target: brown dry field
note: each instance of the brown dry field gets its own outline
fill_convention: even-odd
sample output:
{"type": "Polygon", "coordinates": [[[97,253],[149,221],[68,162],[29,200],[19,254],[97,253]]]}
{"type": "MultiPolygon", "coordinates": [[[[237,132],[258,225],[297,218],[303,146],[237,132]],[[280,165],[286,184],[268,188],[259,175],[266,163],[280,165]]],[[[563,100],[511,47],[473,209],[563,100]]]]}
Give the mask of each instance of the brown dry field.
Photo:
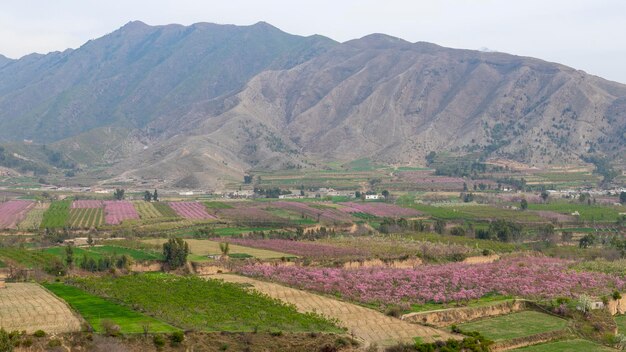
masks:
{"type": "Polygon", "coordinates": [[[8,331],[12,331],[16,330],[31,333],[40,329],[50,333],[59,333],[80,331],[81,321],[74,314],[68,306],[48,291],[39,285],[34,283],[7,283],[5,288],[0,290],[0,326],[8,331]]]}
{"type": "Polygon", "coordinates": [[[295,306],[302,313],[313,312],[338,321],[339,326],[346,328],[349,334],[352,334],[365,345],[390,346],[399,343],[412,343],[415,337],[419,337],[425,342],[433,342],[437,340],[445,340],[459,337],[446,331],[421,325],[409,323],[399,319],[387,316],[377,311],[350,303],[269,282],[257,280],[241,276],[228,274],[216,274],[208,277],[215,279],[221,279],[225,281],[247,285],[264,294],[295,306]]]}

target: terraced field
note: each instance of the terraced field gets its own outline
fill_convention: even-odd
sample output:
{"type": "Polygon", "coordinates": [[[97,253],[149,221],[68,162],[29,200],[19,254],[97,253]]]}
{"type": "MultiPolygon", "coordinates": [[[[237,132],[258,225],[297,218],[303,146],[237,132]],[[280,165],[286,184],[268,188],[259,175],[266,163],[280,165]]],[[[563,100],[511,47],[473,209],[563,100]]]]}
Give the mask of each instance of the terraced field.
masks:
{"type": "Polygon", "coordinates": [[[518,352],[606,352],[617,351],[617,350],[596,344],[596,343],[587,340],[577,339],[560,341],[559,341],[536,345],[512,350],[518,352]]]}
{"type": "Polygon", "coordinates": [[[85,320],[91,325],[96,332],[103,332],[102,320],[111,320],[120,327],[122,333],[143,333],[143,324],[149,324],[149,332],[170,332],[178,330],[173,326],[151,317],[129,309],[125,307],[102,298],[88,293],[80,289],[60,283],[51,283],[44,286],[67,302],[73,308],[80,313],[85,320]]]}
{"type": "Polygon", "coordinates": [[[65,303],[37,284],[33,283],[8,283],[4,289],[0,289],[0,324],[6,331],[21,331],[25,330],[28,334],[40,329],[48,333],[60,333],[80,331],[81,327],[80,321],[73,313],[65,303]]]}
{"type": "Polygon", "coordinates": [[[12,262],[16,264],[30,268],[40,267],[44,267],[57,258],[53,255],[40,251],[35,250],[31,250],[20,248],[10,247],[12,248],[0,248],[0,257],[3,261],[8,262],[12,262]]]}
{"type": "Polygon", "coordinates": [[[478,331],[486,337],[493,340],[497,341],[529,336],[542,333],[559,330],[566,328],[568,324],[566,320],[549,315],[534,311],[522,311],[522,312],[510,314],[493,318],[490,318],[459,325],[459,328],[465,331],[478,331]]]}
{"type": "Polygon", "coordinates": [[[74,208],[70,210],[69,223],[72,228],[95,228],[103,225],[104,221],[104,213],[102,208],[74,208]]]}

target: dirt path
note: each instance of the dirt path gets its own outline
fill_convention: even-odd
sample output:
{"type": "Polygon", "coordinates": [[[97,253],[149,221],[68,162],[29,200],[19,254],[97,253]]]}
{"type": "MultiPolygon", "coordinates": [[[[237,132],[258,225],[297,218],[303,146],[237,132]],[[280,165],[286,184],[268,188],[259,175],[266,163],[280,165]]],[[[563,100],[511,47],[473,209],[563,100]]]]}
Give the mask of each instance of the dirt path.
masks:
{"type": "Polygon", "coordinates": [[[19,330],[20,331],[25,330],[28,334],[40,329],[48,333],[59,333],[80,331],[81,325],[79,320],[65,303],[37,284],[31,283],[7,283],[6,288],[0,289],[0,325],[7,331],[19,330]]]}
{"type": "Polygon", "coordinates": [[[380,346],[387,346],[402,342],[414,342],[413,337],[420,337],[423,342],[432,342],[436,340],[445,340],[456,337],[445,331],[406,322],[396,318],[389,317],[377,311],[353,304],[300,290],[291,288],[276,284],[236,275],[226,274],[211,275],[206,278],[222,279],[227,282],[239,283],[252,285],[256,290],[295,306],[301,312],[313,312],[338,320],[340,325],[348,329],[348,333],[364,341],[367,345],[376,344],[380,346]]]}

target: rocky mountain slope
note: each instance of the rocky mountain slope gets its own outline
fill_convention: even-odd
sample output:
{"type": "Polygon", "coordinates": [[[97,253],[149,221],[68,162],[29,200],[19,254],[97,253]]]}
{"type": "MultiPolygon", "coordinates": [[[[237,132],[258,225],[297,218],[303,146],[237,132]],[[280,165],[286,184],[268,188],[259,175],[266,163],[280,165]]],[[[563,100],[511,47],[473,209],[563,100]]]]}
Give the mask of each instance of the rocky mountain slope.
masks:
{"type": "Polygon", "coordinates": [[[397,38],[377,34],[340,44],[321,36],[305,37],[292,36],[264,23],[245,27],[198,24],[187,27],[175,25],[153,27],[134,21],[115,32],[76,49],[45,55],[33,55],[3,64],[0,58],[0,140],[30,139],[50,143],[78,163],[112,163],[109,176],[161,181],[176,187],[194,188],[220,185],[231,179],[240,179],[246,170],[319,167],[328,161],[348,161],[367,157],[383,163],[420,165],[429,151],[474,152],[537,164],[577,162],[592,153],[617,158],[626,151],[626,87],[561,65],[507,54],[450,49],[427,43],[410,43],[397,38]]]}

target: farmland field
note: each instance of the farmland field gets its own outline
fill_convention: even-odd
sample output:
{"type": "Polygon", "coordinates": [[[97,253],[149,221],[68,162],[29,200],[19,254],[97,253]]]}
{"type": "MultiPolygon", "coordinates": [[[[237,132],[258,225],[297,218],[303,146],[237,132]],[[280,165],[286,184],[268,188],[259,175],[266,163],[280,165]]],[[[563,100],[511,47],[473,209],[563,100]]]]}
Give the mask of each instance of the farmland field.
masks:
{"type": "Polygon", "coordinates": [[[153,204],[148,202],[142,201],[134,201],[133,204],[139,215],[141,219],[150,219],[162,217],[164,216],[157,210],[153,204]]]}
{"type": "MultiPolygon", "coordinates": [[[[75,260],[80,261],[85,254],[88,258],[92,258],[96,261],[102,257],[115,255],[117,256],[126,255],[138,261],[157,260],[162,260],[163,258],[161,253],[156,253],[141,250],[109,245],[103,245],[105,246],[82,247],[73,247],[73,249],[75,260]]],[[[45,253],[55,255],[62,258],[66,257],[66,248],[63,246],[58,246],[56,247],[51,247],[42,251],[45,253]]]]}
{"type": "Polygon", "coordinates": [[[476,264],[454,263],[435,265],[424,265],[416,269],[402,269],[381,267],[352,269],[297,266],[275,266],[247,265],[238,269],[243,275],[263,278],[300,288],[340,296],[346,299],[369,304],[397,304],[401,303],[418,304],[429,302],[443,303],[478,299],[489,294],[495,294],[532,298],[574,297],[582,293],[598,295],[608,294],[614,289],[624,289],[625,283],[622,277],[599,273],[577,272],[569,270],[567,261],[549,258],[531,257],[500,259],[492,263],[476,264]]]}
{"type": "MultiPolygon", "coordinates": [[[[247,254],[260,259],[267,259],[287,257],[292,257],[295,255],[262,249],[248,247],[232,244],[230,247],[230,254],[247,254]]],[[[206,240],[186,239],[185,242],[189,243],[190,250],[192,254],[205,257],[208,255],[217,255],[221,254],[218,241],[206,240]]],[[[168,240],[165,239],[150,239],[142,241],[151,244],[156,244],[160,245],[168,240]]]]}
{"type": "Polygon", "coordinates": [[[128,220],[139,219],[139,215],[133,206],[132,202],[124,201],[104,201],[104,208],[105,220],[106,224],[116,225],[122,223],[122,221],[128,220]]]}
{"type": "Polygon", "coordinates": [[[592,352],[606,352],[617,351],[617,350],[603,346],[587,340],[577,339],[570,340],[567,340],[552,342],[530,346],[513,350],[511,351],[520,352],[592,352]]]}
{"type": "Polygon", "coordinates": [[[458,327],[464,331],[477,331],[486,337],[493,340],[504,340],[529,336],[541,333],[559,330],[566,328],[568,324],[566,320],[542,313],[534,311],[524,311],[463,324],[458,327]]]}
{"type": "Polygon", "coordinates": [[[340,210],[350,213],[364,213],[379,217],[408,217],[421,215],[421,213],[413,209],[404,208],[391,204],[375,202],[362,203],[356,202],[349,202],[345,203],[339,203],[343,206],[340,210]]]}
{"type": "Polygon", "coordinates": [[[6,288],[0,289],[0,307],[2,307],[0,315],[0,326],[9,331],[15,330],[20,331],[24,330],[28,333],[32,333],[37,330],[41,329],[49,333],[59,333],[80,331],[80,321],[64,303],[37,284],[33,283],[9,283],[6,288]]]}
{"type": "Polygon", "coordinates": [[[207,331],[258,331],[278,330],[288,332],[320,331],[339,332],[340,330],[327,320],[315,315],[298,313],[294,307],[285,305],[258,293],[248,291],[238,285],[215,280],[206,280],[196,277],[183,277],[164,274],[140,274],[131,276],[76,279],[76,284],[89,290],[140,309],[162,320],[183,328],[207,331]]]}
{"type": "Polygon", "coordinates": [[[41,251],[24,249],[23,248],[8,247],[4,248],[0,248],[0,257],[6,262],[14,262],[17,264],[30,268],[40,267],[44,267],[50,263],[51,261],[55,259],[55,256],[41,251]]]}
{"type": "Polygon", "coordinates": [[[95,228],[101,226],[103,223],[104,217],[104,213],[102,208],[72,208],[70,210],[69,223],[72,228],[95,228]]]}
{"type": "Polygon", "coordinates": [[[580,213],[579,218],[586,221],[609,222],[614,222],[619,216],[619,212],[626,212],[626,206],[611,206],[589,205],[585,203],[569,203],[556,201],[545,204],[529,204],[529,209],[536,210],[544,210],[553,211],[570,215],[575,212],[580,213]]]}
{"type": "Polygon", "coordinates": [[[615,316],[615,321],[618,327],[619,333],[623,333],[622,334],[626,333],[626,315],[617,315],[619,316],[615,316]]]}
{"type": "Polygon", "coordinates": [[[52,229],[57,228],[62,228],[68,225],[69,217],[69,212],[72,201],[70,200],[63,200],[61,201],[56,201],[52,202],[48,210],[44,213],[40,228],[48,228],[52,229]]]}
{"type": "Polygon", "coordinates": [[[209,214],[204,204],[196,202],[170,202],[169,205],[179,216],[186,219],[197,220],[203,220],[216,218],[209,214]]]}
{"type": "Polygon", "coordinates": [[[39,203],[28,212],[25,217],[18,225],[18,229],[26,231],[27,230],[34,231],[40,228],[40,225],[43,219],[44,214],[48,208],[50,204],[48,203],[39,203]]]}
{"type": "Polygon", "coordinates": [[[178,216],[174,210],[166,203],[162,202],[155,202],[157,203],[152,203],[153,207],[164,217],[169,218],[174,218],[178,217],[178,216]]]}
{"type": "Polygon", "coordinates": [[[96,332],[103,332],[102,323],[103,320],[110,320],[121,327],[121,333],[143,333],[143,324],[148,323],[150,327],[150,332],[169,332],[179,330],[170,325],[151,317],[129,309],[125,307],[86,292],[80,289],[61,283],[50,283],[43,285],[49,290],[64,300],[74,309],[79,312],[88,323],[93,327],[96,332]]]}
{"type": "Polygon", "coordinates": [[[12,200],[7,202],[0,204],[0,229],[9,228],[13,228],[26,217],[28,210],[36,204],[32,201],[16,200],[12,200]]]}

